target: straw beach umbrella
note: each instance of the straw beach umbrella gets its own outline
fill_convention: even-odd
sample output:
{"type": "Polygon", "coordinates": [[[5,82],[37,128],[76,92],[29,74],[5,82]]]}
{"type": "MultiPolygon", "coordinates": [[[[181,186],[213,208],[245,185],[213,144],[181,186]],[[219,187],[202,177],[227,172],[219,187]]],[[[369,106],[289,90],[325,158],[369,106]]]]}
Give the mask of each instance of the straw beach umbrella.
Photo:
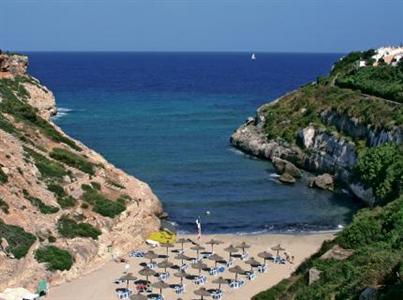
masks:
{"type": "Polygon", "coordinates": [[[151,276],[155,275],[156,273],[155,271],[149,268],[145,268],[141,270],[140,269],[139,274],[146,277],[146,281],[148,282],[148,277],[151,276]]]}
{"type": "Polygon", "coordinates": [[[208,259],[212,261],[214,261],[215,265],[215,267],[217,266],[217,262],[225,260],[224,259],[224,258],[216,254],[212,254],[214,255],[211,255],[208,259]]]}
{"type": "Polygon", "coordinates": [[[255,259],[253,258],[255,257],[252,257],[246,261],[245,260],[245,264],[246,264],[250,265],[251,269],[252,272],[254,266],[257,266],[261,264],[255,259]]]}
{"type": "Polygon", "coordinates": [[[165,260],[161,262],[156,265],[160,268],[163,268],[166,274],[167,271],[167,268],[171,268],[173,265],[174,264],[168,261],[169,260],[165,260]]]}
{"type": "Polygon", "coordinates": [[[235,273],[235,280],[237,280],[238,274],[245,273],[245,270],[241,268],[241,267],[237,265],[238,266],[235,266],[231,268],[229,268],[229,270],[231,273],[235,273]]]}
{"type": "Polygon", "coordinates": [[[236,248],[232,245],[231,245],[223,250],[229,253],[229,259],[231,259],[232,253],[238,252],[239,250],[240,249],[236,248]]]}
{"type": "Polygon", "coordinates": [[[176,273],[174,273],[174,274],[175,277],[179,277],[181,281],[180,282],[181,286],[183,283],[183,278],[189,276],[189,274],[188,274],[184,271],[180,271],[176,273]]]}
{"type": "Polygon", "coordinates": [[[200,296],[202,300],[205,298],[203,297],[207,297],[211,296],[211,293],[206,290],[206,288],[202,287],[200,288],[199,289],[194,291],[194,294],[200,296]]]}
{"type": "Polygon", "coordinates": [[[163,243],[165,244],[161,244],[160,246],[166,248],[166,254],[168,258],[169,256],[169,248],[173,248],[174,246],[173,244],[169,243],[163,243]]]}
{"type": "Polygon", "coordinates": [[[264,260],[264,265],[266,264],[266,260],[272,258],[273,256],[272,254],[266,251],[265,251],[258,253],[258,257],[263,258],[264,260]]]}
{"type": "Polygon", "coordinates": [[[192,246],[191,249],[197,252],[197,259],[199,259],[199,253],[200,251],[205,249],[205,248],[199,245],[194,245],[196,246],[192,246]]]}
{"type": "Polygon", "coordinates": [[[129,273],[119,278],[119,280],[124,281],[128,282],[127,283],[127,289],[129,285],[129,281],[133,281],[137,280],[137,277],[133,276],[133,274],[131,273],[129,273]]]}
{"type": "Polygon", "coordinates": [[[151,263],[154,261],[152,260],[158,258],[158,256],[155,252],[150,250],[151,251],[146,252],[144,255],[145,258],[150,259],[150,263],[151,263]]]}
{"type": "Polygon", "coordinates": [[[147,300],[148,298],[147,296],[140,294],[136,294],[131,296],[130,295],[130,300],[147,300]]]}
{"type": "Polygon", "coordinates": [[[220,277],[212,281],[212,283],[217,284],[218,284],[218,289],[221,290],[221,285],[223,284],[227,284],[228,281],[222,277],[220,277]]]}
{"type": "Polygon", "coordinates": [[[160,290],[160,294],[162,297],[162,290],[165,289],[169,288],[170,286],[166,283],[163,281],[160,281],[156,282],[150,285],[154,288],[156,288],[160,290]]]}
{"type": "Polygon", "coordinates": [[[182,265],[184,262],[184,260],[190,260],[190,257],[187,256],[183,254],[179,254],[173,258],[176,258],[174,259],[181,260],[182,265]]]}
{"type": "Polygon", "coordinates": [[[223,242],[219,240],[211,239],[210,241],[206,242],[207,245],[211,245],[211,252],[214,253],[214,245],[218,245],[223,243],[223,242]]]}
{"type": "Polygon", "coordinates": [[[189,242],[189,240],[187,239],[181,238],[177,240],[176,243],[181,244],[181,249],[183,252],[184,247],[183,246],[184,244],[189,242]]]}
{"type": "Polygon", "coordinates": [[[279,244],[275,246],[270,249],[277,252],[277,255],[275,256],[279,256],[279,252],[282,251],[286,250],[280,246],[282,245],[279,244]]]}
{"type": "Polygon", "coordinates": [[[236,246],[236,248],[241,249],[242,249],[243,253],[245,253],[245,249],[250,248],[251,246],[245,242],[243,241],[242,243],[236,246]]]}
{"type": "Polygon", "coordinates": [[[201,262],[197,262],[199,263],[192,264],[192,268],[194,269],[198,269],[199,271],[199,276],[200,274],[202,269],[208,268],[207,267],[207,265],[201,262]]]}

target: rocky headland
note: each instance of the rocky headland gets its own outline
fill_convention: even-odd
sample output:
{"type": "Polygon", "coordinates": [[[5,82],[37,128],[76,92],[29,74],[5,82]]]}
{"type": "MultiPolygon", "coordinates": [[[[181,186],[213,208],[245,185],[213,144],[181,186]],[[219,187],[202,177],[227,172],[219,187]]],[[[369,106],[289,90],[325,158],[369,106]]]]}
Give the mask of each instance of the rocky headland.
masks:
{"type": "MultiPolygon", "coordinates": [[[[251,155],[272,161],[280,175],[279,180],[285,183],[293,183],[301,176],[298,168],[319,176],[309,179],[310,186],[333,190],[335,183],[342,185],[367,204],[372,205],[378,200],[371,187],[355,175],[355,170],[360,154],[370,148],[374,148],[387,144],[401,145],[403,138],[403,126],[401,122],[402,108],[401,103],[380,97],[364,94],[360,90],[343,88],[338,85],[338,79],[342,78],[356,69],[356,64],[352,62],[346,63],[339,62],[333,69],[329,77],[320,79],[269,103],[262,106],[258,109],[255,117],[251,117],[233,133],[230,139],[231,145],[251,155]]],[[[390,68],[400,68],[396,66],[390,68]]]]}
{"type": "Polygon", "coordinates": [[[68,136],[52,122],[51,118],[57,111],[54,97],[51,91],[27,73],[28,57],[19,55],[0,53],[0,257],[0,289],[23,286],[27,288],[35,288],[40,279],[46,279],[53,285],[73,279],[91,271],[112,258],[112,254],[116,256],[124,254],[144,242],[144,238],[151,232],[159,229],[159,217],[162,213],[161,204],[147,184],[125,173],[108,162],[99,154],[68,136]],[[59,254],[58,260],[53,259],[59,254]]]}

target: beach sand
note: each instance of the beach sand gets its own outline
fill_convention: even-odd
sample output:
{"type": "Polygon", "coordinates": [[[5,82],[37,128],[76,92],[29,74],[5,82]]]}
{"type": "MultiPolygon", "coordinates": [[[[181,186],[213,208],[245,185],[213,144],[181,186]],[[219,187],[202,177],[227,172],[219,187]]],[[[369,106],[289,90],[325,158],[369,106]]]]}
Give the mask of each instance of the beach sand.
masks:
{"type": "MultiPolygon", "coordinates": [[[[214,247],[215,252],[228,260],[228,253],[222,250],[231,244],[237,245],[243,241],[253,246],[247,251],[259,261],[264,261],[257,257],[257,253],[266,250],[275,254],[270,248],[280,243],[288,254],[295,257],[294,264],[281,265],[268,262],[268,271],[257,276],[256,280],[252,281],[246,280],[246,285],[239,289],[233,290],[227,286],[222,286],[224,293],[223,299],[238,300],[246,300],[258,293],[274,285],[283,279],[289,277],[299,264],[318,250],[323,242],[334,237],[334,233],[316,233],[312,234],[300,234],[296,235],[286,234],[240,235],[206,235],[202,237],[201,244],[209,251],[211,246],[203,244],[212,238],[221,240],[225,243],[214,247]]],[[[118,263],[111,261],[101,267],[97,270],[76,280],[51,288],[48,300],[113,300],[117,299],[115,289],[119,287],[125,287],[125,284],[118,285],[113,282],[122,275],[125,269],[125,263],[118,263]]],[[[147,260],[143,258],[127,258],[130,266],[129,272],[141,279],[145,278],[136,273],[142,268],[138,265],[147,260]]],[[[185,278],[186,293],[180,297],[185,300],[201,299],[192,292],[199,287],[185,278]]],[[[169,300],[175,300],[179,298],[171,289],[163,290],[164,299],[169,300]]],[[[186,255],[196,257],[195,251],[188,249],[193,245],[189,243],[184,245],[186,255]]],[[[251,268],[238,258],[232,266],[238,265],[247,271],[251,268]]],[[[210,282],[217,277],[208,276],[208,282],[203,286],[209,289],[218,287],[210,282]]],[[[172,276],[166,283],[175,284],[180,282],[179,278],[172,276]]],[[[234,274],[227,271],[221,275],[229,279],[234,279],[234,274]]],[[[165,248],[159,248],[152,249],[158,254],[166,254],[165,248]]],[[[187,273],[198,275],[198,270],[188,269],[187,273]]],[[[179,236],[196,241],[196,237],[189,235],[179,236]]],[[[173,258],[175,254],[171,252],[170,257],[171,262],[178,263],[173,258]]],[[[205,260],[209,266],[213,266],[213,262],[205,260]]],[[[151,282],[156,282],[158,278],[150,278],[151,282]]],[[[177,270],[170,270],[171,275],[177,270]]],[[[146,246],[142,250],[151,249],[146,246]]],[[[239,278],[245,279],[241,274],[239,278]]],[[[130,287],[135,288],[131,282],[130,287]]],[[[157,262],[162,261],[158,258],[157,262]]]]}

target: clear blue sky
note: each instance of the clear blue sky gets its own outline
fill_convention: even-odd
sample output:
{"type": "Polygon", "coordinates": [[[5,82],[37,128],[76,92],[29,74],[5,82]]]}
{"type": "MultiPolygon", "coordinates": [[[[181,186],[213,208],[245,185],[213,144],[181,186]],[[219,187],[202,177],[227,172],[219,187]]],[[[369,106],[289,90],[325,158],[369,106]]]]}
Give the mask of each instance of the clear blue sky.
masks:
{"type": "Polygon", "coordinates": [[[257,51],[316,52],[346,52],[351,50],[375,47],[386,44],[399,44],[403,42],[403,0],[232,0],[85,0],[0,0],[0,48],[10,50],[68,50],[173,51],[257,51]]]}

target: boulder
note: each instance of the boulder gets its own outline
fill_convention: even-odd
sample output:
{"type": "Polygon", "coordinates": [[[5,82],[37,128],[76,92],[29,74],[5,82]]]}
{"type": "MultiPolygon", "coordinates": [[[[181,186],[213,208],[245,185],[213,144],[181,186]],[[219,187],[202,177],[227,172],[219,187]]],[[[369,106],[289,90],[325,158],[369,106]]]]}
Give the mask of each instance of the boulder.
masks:
{"type": "Polygon", "coordinates": [[[310,187],[315,187],[326,190],[330,190],[333,191],[334,189],[334,177],[331,175],[327,173],[317,176],[312,179],[311,180],[309,184],[310,187]]]}
{"type": "Polygon", "coordinates": [[[273,165],[278,173],[281,174],[285,174],[285,173],[295,178],[300,178],[301,176],[301,171],[292,163],[286,160],[282,159],[278,157],[274,157],[272,160],[273,165]]]}
{"type": "Polygon", "coordinates": [[[308,281],[309,285],[313,284],[316,281],[320,279],[320,277],[321,271],[313,267],[314,268],[309,269],[309,276],[308,281]]]}
{"type": "Polygon", "coordinates": [[[279,178],[279,181],[283,183],[290,184],[294,184],[296,181],[296,179],[289,174],[287,173],[282,174],[279,178]]]}
{"type": "Polygon", "coordinates": [[[377,298],[377,291],[376,289],[371,287],[367,287],[361,294],[360,293],[359,300],[376,300],[377,298]]]}
{"type": "Polygon", "coordinates": [[[351,256],[353,253],[353,251],[351,250],[345,249],[341,247],[338,245],[334,245],[333,247],[323,254],[323,255],[319,258],[324,260],[327,259],[344,260],[351,256]]]}

